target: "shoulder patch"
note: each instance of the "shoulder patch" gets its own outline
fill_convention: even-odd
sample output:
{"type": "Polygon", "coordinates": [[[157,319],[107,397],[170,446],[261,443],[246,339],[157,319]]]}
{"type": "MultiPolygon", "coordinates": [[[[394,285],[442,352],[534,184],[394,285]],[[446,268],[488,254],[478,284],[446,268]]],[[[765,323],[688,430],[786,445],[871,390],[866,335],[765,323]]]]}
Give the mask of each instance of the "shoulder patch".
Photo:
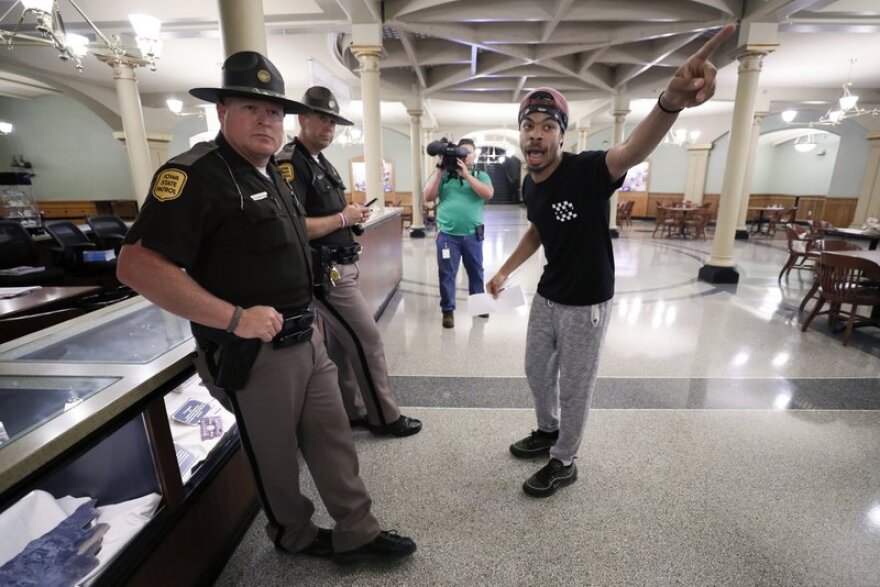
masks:
{"type": "Polygon", "coordinates": [[[290,162],[283,162],[278,164],[279,170],[284,179],[288,182],[292,182],[294,179],[294,165],[290,162]]]}
{"type": "Polygon", "coordinates": [[[178,198],[181,194],[188,178],[187,174],[179,169],[169,168],[163,170],[156,175],[152,186],[151,193],[158,201],[168,201],[178,198]]]}

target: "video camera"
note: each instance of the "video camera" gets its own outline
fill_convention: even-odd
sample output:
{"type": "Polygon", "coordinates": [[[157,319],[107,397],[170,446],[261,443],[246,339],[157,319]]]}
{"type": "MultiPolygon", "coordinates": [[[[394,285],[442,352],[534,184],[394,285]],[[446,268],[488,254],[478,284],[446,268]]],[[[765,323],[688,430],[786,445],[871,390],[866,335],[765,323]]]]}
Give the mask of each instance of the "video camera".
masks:
{"type": "Polygon", "coordinates": [[[468,156],[469,151],[450,142],[444,137],[439,140],[429,143],[426,148],[426,151],[429,156],[443,156],[439,165],[440,169],[447,172],[451,178],[459,177],[457,159],[464,159],[468,156]]]}

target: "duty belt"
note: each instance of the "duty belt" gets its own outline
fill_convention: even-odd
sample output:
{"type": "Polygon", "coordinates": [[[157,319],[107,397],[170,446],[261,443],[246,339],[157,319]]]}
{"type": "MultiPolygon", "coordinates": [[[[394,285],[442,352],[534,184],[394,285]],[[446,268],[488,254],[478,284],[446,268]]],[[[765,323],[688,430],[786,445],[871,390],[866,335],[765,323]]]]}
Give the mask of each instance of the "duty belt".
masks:
{"type": "Polygon", "coordinates": [[[353,242],[347,245],[329,246],[329,258],[331,262],[338,264],[352,264],[358,261],[362,248],[360,244],[355,242],[353,242]]]}
{"type": "Polygon", "coordinates": [[[283,322],[281,330],[277,333],[273,339],[273,348],[278,349],[309,341],[312,335],[314,322],[316,314],[313,305],[297,308],[283,308],[277,309],[282,316],[283,322]]]}

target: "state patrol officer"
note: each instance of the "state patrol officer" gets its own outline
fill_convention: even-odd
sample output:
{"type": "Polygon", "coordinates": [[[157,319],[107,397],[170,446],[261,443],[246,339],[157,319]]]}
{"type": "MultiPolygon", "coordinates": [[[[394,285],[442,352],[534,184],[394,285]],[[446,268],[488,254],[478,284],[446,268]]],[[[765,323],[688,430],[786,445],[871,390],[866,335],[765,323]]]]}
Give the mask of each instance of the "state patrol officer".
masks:
{"type": "Polygon", "coordinates": [[[319,277],[328,282],[319,287],[317,299],[318,310],[331,332],[329,344],[330,355],[339,370],[339,385],[351,425],[368,427],[376,435],[389,434],[400,437],[416,434],[421,430],[421,421],[401,415],[389,382],[382,339],[371,311],[358,287],[359,268],[356,263],[360,247],[353,239],[352,228],[369,217],[370,209],[359,204],[346,204],[344,184],[338,172],[322,153],[333,141],[337,124],[348,125],[354,124],[340,116],[339,104],[329,89],[315,85],[305,92],[302,101],[312,111],[298,116],[300,131],[296,139],[285,146],[278,156],[279,167],[286,178],[293,183],[296,195],[301,199],[306,211],[306,223],[319,277]]]}
{"type": "Polygon", "coordinates": [[[190,320],[197,342],[199,372],[213,394],[234,411],[243,443],[268,520],[267,533],[280,550],[348,562],[405,557],[416,550],[413,540],[382,530],[371,512],[371,500],[358,473],[358,461],[339,395],[336,370],[326,353],[320,332],[313,329],[311,261],[302,209],[278,170],[273,155],[283,142],[283,115],[308,111],[306,107],[285,97],[283,78],[271,62],[256,52],[233,53],[224,63],[222,88],[193,88],[192,96],[216,103],[221,130],[214,141],[201,143],[164,164],[156,173],[146,203],[127,236],[118,261],[118,278],[161,307],[190,320]],[[335,525],[332,532],[312,523],[313,503],[299,491],[298,450],[302,454],[335,525]]]}

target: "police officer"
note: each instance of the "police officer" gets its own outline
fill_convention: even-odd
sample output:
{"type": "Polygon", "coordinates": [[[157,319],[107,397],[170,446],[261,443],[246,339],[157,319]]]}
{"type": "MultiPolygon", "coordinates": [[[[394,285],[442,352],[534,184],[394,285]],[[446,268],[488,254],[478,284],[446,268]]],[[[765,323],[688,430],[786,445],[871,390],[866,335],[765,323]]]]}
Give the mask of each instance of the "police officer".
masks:
{"type": "Polygon", "coordinates": [[[301,131],[295,139],[284,147],[278,158],[280,170],[292,183],[306,210],[308,234],[315,257],[316,280],[319,284],[317,300],[318,310],[331,331],[330,354],[339,371],[339,384],[351,425],[368,427],[376,435],[390,434],[399,437],[417,434],[421,429],[421,421],[401,415],[389,382],[382,340],[372,313],[358,287],[359,268],[356,263],[360,247],[353,239],[352,228],[369,217],[369,209],[359,204],[346,204],[344,184],[339,174],[322,153],[333,141],[337,124],[348,125],[354,124],[340,116],[338,103],[329,89],[315,85],[305,92],[302,101],[312,111],[298,116],[301,131]]]}
{"type": "Polygon", "coordinates": [[[283,142],[283,115],[308,111],[302,104],[285,98],[283,78],[271,62],[256,52],[233,53],[224,63],[222,88],[191,89],[193,96],[216,103],[221,130],[214,141],[201,143],[164,164],[156,173],[143,209],[127,236],[118,261],[118,278],[158,305],[190,320],[197,343],[197,368],[213,395],[233,410],[268,521],[266,531],[277,548],[288,552],[335,559],[341,563],[408,556],[417,548],[412,540],[381,529],[371,513],[371,500],[360,477],[353,441],[339,396],[336,370],[326,353],[320,332],[313,329],[311,262],[303,211],[277,168],[273,155],[283,142]],[[318,528],[312,521],[313,503],[299,491],[298,450],[302,454],[335,525],[333,530],[318,528]]]}

